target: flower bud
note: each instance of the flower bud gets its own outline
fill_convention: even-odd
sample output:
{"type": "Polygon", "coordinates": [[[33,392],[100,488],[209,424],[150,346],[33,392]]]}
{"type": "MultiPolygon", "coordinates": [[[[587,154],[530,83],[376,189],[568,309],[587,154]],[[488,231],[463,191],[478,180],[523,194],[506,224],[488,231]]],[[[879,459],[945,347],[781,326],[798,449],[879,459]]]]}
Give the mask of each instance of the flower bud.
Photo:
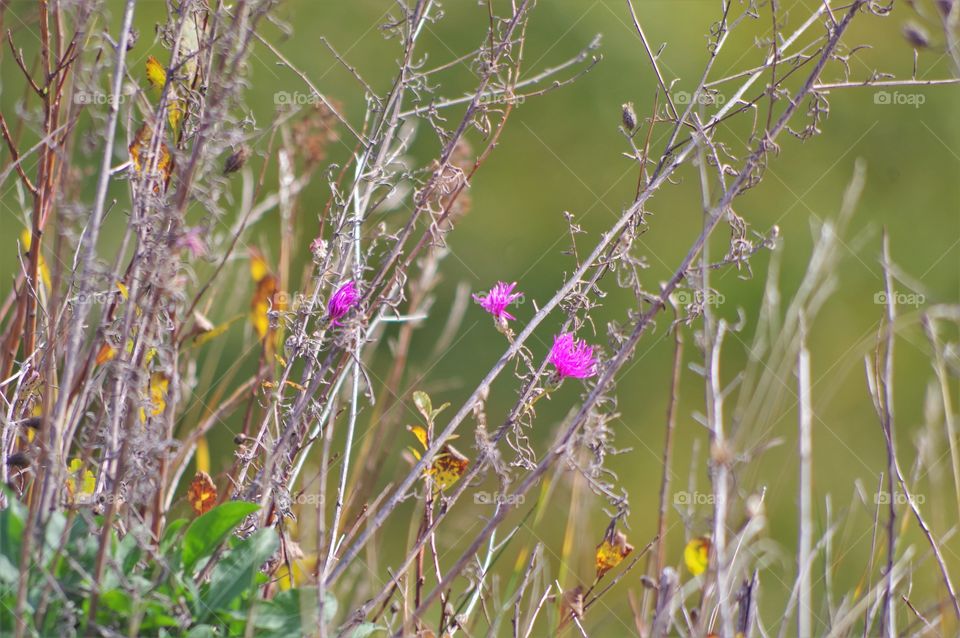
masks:
{"type": "Polygon", "coordinates": [[[921,49],[929,47],[930,43],[929,38],[925,30],[914,24],[911,23],[904,26],[903,31],[903,36],[911,45],[915,49],[921,49]]]}

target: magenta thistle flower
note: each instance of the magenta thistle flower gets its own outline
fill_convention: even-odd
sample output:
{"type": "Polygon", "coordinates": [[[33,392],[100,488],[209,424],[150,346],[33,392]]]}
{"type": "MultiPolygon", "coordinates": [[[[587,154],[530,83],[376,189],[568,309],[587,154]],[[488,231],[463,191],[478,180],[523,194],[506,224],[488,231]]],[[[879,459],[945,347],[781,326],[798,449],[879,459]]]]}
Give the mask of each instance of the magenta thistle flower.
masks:
{"type": "Polygon", "coordinates": [[[568,377],[581,378],[588,378],[596,375],[596,362],[593,356],[593,347],[588,345],[584,340],[575,340],[573,333],[563,333],[555,336],[554,343],[549,355],[549,361],[556,369],[556,373],[561,380],[568,377]]]}
{"type": "Polygon", "coordinates": [[[339,319],[346,315],[356,304],[359,299],[359,294],[353,281],[351,280],[339,286],[330,299],[328,303],[328,315],[334,325],[341,325],[339,319]]]}
{"type": "Polygon", "coordinates": [[[515,282],[508,284],[499,281],[489,292],[484,295],[473,294],[474,301],[481,305],[485,310],[499,320],[504,319],[514,321],[515,317],[505,310],[507,307],[518,299],[522,297],[522,293],[514,293],[513,291],[517,284],[515,282]]]}

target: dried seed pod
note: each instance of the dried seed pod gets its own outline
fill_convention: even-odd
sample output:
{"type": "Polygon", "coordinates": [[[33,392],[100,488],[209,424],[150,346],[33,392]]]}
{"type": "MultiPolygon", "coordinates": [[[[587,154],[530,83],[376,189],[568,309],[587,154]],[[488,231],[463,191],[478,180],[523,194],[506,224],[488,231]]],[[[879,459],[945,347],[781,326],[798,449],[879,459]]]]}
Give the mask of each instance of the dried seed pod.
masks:
{"type": "Polygon", "coordinates": [[[128,34],[126,46],[126,50],[129,51],[133,49],[137,43],[139,36],[139,31],[135,28],[131,28],[128,34]]]}
{"type": "Polygon", "coordinates": [[[628,132],[633,132],[637,125],[637,118],[634,106],[632,102],[627,102],[622,105],[622,121],[623,125],[628,132]]]}
{"type": "Polygon", "coordinates": [[[244,144],[238,148],[229,156],[227,158],[224,165],[223,174],[225,175],[236,172],[241,169],[252,154],[252,149],[248,146],[244,144]]]}
{"type": "Polygon", "coordinates": [[[8,466],[19,468],[23,469],[29,467],[31,463],[30,457],[25,452],[18,452],[8,456],[6,462],[8,466]]]}

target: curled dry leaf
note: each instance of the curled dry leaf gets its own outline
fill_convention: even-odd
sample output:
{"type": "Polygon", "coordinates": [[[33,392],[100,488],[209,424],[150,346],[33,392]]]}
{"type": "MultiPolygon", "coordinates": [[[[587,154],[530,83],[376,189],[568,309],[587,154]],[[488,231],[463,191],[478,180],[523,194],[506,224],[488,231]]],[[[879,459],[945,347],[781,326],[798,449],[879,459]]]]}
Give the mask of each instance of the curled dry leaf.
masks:
{"type": "Polygon", "coordinates": [[[584,588],[580,585],[570,590],[564,592],[561,601],[561,617],[582,618],[584,609],[584,588]]]}
{"type": "Polygon", "coordinates": [[[198,471],[195,475],[189,487],[187,497],[190,504],[195,514],[199,516],[209,511],[213,507],[217,500],[217,492],[216,487],[208,473],[204,471],[198,471]]]}
{"type": "Polygon", "coordinates": [[[244,144],[237,148],[234,152],[229,155],[225,161],[223,172],[226,175],[240,170],[245,164],[252,154],[252,149],[248,146],[244,144]]]}
{"type": "Polygon", "coordinates": [[[633,551],[634,547],[628,543],[626,535],[620,531],[616,531],[608,534],[596,549],[596,575],[597,579],[601,578],[604,574],[618,565],[633,551]]]}

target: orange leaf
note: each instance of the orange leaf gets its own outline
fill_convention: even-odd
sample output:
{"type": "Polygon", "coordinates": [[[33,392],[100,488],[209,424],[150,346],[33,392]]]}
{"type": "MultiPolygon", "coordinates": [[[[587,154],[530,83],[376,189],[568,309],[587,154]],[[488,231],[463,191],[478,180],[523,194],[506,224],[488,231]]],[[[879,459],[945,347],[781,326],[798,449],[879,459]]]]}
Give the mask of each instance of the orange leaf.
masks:
{"type": "Polygon", "coordinates": [[[213,507],[217,500],[217,489],[210,476],[206,471],[198,471],[192,481],[189,487],[187,497],[190,504],[195,514],[199,516],[209,511],[213,507]]]}
{"type": "Polygon", "coordinates": [[[256,289],[251,304],[251,321],[260,339],[264,340],[270,334],[276,333],[271,328],[268,314],[271,309],[282,309],[280,305],[275,298],[278,288],[279,281],[271,271],[262,255],[257,250],[251,250],[250,265],[251,277],[256,284],[256,289]]]}
{"type": "Polygon", "coordinates": [[[107,343],[103,343],[98,351],[95,362],[98,366],[112,360],[116,357],[117,351],[114,347],[107,343]]]}
{"type": "Polygon", "coordinates": [[[267,274],[257,282],[257,285],[251,305],[251,320],[258,335],[261,340],[267,337],[270,330],[270,323],[268,314],[271,309],[274,296],[277,291],[277,279],[271,274],[267,274]]]}

